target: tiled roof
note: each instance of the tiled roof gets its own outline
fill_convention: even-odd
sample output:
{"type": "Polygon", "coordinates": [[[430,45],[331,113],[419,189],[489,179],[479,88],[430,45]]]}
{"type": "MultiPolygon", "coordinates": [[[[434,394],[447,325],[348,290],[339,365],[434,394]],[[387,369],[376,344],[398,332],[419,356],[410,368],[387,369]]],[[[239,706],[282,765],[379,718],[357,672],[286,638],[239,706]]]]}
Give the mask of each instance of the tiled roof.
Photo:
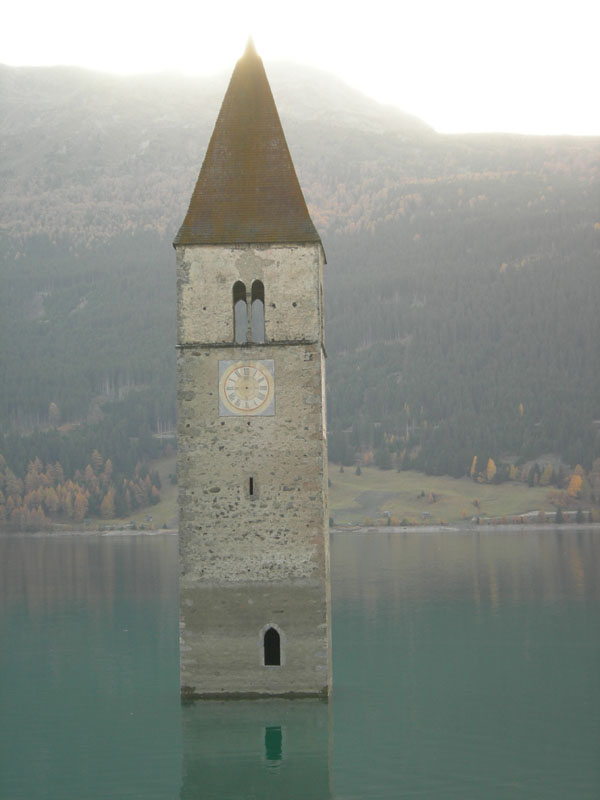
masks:
{"type": "Polygon", "coordinates": [[[242,58],[237,62],[217,120],[185,219],[175,239],[174,245],[256,243],[288,243],[319,242],[320,238],[310,218],[295,171],[262,62],[250,41],[242,58]]]}

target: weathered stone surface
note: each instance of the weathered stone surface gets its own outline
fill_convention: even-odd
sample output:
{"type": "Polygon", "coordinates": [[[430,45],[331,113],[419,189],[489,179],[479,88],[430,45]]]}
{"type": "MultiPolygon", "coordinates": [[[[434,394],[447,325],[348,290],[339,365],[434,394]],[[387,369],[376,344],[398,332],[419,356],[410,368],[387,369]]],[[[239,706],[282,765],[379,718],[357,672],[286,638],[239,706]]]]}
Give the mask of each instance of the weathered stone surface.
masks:
{"type": "Polygon", "coordinates": [[[181,680],[183,692],[196,695],[245,694],[326,694],[328,685],[327,618],[326,599],[321,581],[249,582],[238,581],[225,584],[198,582],[191,586],[184,580],[181,586],[181,680]],[[281,635],[281,665],[264,667],[263,662],[263,636],[267,627],[275,627],[281,635]]]}
{"type": "Polygon", "coordinates": [[[326,693],[330,684],[329,645],[329,571],[322,295],[323,252],[319,243],[293,246],[191,246],[178,248],[178,474],[180,505],[181,612],[181,685],[195,695],[259,693],[263,694],[326,693]],[[219,416],[219,361],[256,361],[273,360],[275,385],[274,415],[219,416]],[[265,313],[265,343],[236,345],[233,341],[233,284],[242,280],[249,295],[254,279],[264,283],[265,313]],[[282,660],[281,666],[264,666],[263,634],[270,625],[280,632],[282,660]]]}
{"type": "Polygon", "coordinates": [[[320,242],[308,245],[282,245],[190,246],[177,248],[178,302],[178,341],[204,343],[233,342],[232,289],[237,280],[245,284],[249,299],[252,282],[259,279],[265,285],[265,324],[268,338],[273,341],[285,341],[322,340],[322,311],[318,301],[323,289],[320,284],[323,253],[320,242]]]}

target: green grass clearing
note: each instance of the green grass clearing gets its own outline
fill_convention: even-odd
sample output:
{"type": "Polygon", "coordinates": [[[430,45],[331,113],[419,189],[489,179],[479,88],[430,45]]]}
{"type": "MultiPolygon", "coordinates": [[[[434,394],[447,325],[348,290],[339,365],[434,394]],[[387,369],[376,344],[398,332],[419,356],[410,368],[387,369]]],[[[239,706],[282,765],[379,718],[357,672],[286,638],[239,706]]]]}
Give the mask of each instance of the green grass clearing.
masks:
{"type": "Polygon", "coordinates": [[[383,471],[373,467],[363,467],[360,475],[356,476],[354,467],[347,467],[342,474],[336,465],[330,465],[329,512],[336,524],[345,523],[363,525],[368,518],[373,523],[384,518],[385,511],[398,520],[409,519],[431,524],[463,522],[463,509],[469,521],[473,516],[492,517],[506,516],[509,520],[514,516],[541,509],[550,510],[551,506],[548,500],[548,487],[529,487],[523,483],[479,484],[467,478],[457,479],[445,476],[430,476],[414,471],[383,471]],[[429,512],[429,517],[423,520],[423,512],[429,512]],[[475,500],[479,500],[479,508],[474,505],[475,500]]]}
{"type": "MultiPolygon", "coordinates": [[[[386,511],[399,521],[406,519],[426,524],[457,523],[464,521],[462,513],[465,509],[467,522],[474,516],[489,517],[506,517],[510,520],[514,516],[541,509],[548,511],[553,508],[548,500],[548,487],[529,487],[523,483],[478,484],[467,478],[457,479],[445,476],[430,476],[414,471],[385,471],[372,467],[362,467],[361,475],[357,476],[353,467],[345,468],[341,474],[337,465],[330,464],[329,512],[336,524],[364,525],[366,520],[373,524],[384,519],[386,511]],[[429,517],[422,518],[423,512],[429,512],[429,517]],[[479,509],[472,503],[479,499],[479,509]]],[[[151,469],[158,469],[161,480],[160,502],[120,519],[98,521],[103,525],[123,526],[131,523],[149,525],[148,516],[152,516],[152,525],[156,530],[166,525],[170,528],[177,528],[177,486],[170,483],[169,474],[175,472],[176,460],[175,456],[152,462],[151,469]]]]}

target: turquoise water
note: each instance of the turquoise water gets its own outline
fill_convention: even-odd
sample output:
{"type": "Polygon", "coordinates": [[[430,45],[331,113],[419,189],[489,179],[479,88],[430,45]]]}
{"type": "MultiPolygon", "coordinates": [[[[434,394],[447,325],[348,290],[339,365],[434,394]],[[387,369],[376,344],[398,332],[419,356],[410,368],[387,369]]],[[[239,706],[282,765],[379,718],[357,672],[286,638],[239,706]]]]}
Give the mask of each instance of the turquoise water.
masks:
{"type": "Polygon", "coordinates": [[[175,536],[20,536],[0,538],[0,800],[143,798],[461,798],[559,798],[563,800],[600,798],[600,530],[547,529],[542,531],[336,534],[332,536],[334,689],[332,701],[210,701],[181,707],[178,695],[177,640],[177,544],[175,536]]]}
{"type": "Polygon", "coordinates": [[[332,560],[335,565],[334,596],[334,746],[333,773],[336,796],[347,798],[555,798],[565,800],[600,797],[600,531],[521,532],[357,535],[349,543],[338,536],[333,539],[332,560]]]}

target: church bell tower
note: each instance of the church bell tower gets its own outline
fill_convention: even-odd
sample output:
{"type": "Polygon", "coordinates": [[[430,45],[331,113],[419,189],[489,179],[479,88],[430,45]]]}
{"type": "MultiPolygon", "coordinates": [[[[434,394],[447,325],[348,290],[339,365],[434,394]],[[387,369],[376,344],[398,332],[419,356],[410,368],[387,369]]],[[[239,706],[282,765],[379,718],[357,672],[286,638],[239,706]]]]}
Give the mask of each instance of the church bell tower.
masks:
{"type": "Polygon", "coordinates": [[[327,695],[331,684],[329,562],[322,272],[325,259],[320,239],[309,216],[262,63],[250,42],[232,75],[185,218],[174,242],[177,256],[178,461],[180,568],[181,684],[183,696],[327,695]]]}

